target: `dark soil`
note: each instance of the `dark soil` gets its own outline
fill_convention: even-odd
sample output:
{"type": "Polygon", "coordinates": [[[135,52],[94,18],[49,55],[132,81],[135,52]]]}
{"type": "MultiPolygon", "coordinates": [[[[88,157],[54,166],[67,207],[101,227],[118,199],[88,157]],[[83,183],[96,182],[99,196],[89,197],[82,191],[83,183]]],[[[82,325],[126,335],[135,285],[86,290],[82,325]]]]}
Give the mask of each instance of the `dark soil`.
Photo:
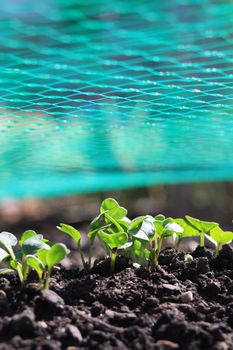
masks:
{"type": "Polygon", "coordinates": [[[98,261],[90,274],[77,269],[67,271],[63,269],[55,273],[52,278],[50,291],[39,292],[37,283],[30,283],[23,290],[19,287],[17,279],[13,277],[0,277],[0,350],[7,349],[28,349],[53,350],[66,349],[70,350],[79,349],[111,350],[116,349],[148,350],[152,349],[165,350],[179,349],[186,350],[190,349],[223,350],[233,349],[233,250],[225,245],[219,256],[216,260],[208,250],[197,248],[193,254],[194,260],[189,263],[184,262],[184,254],[175,252],[170,249],[163,251],[160,258],[160,265],[153,274],[143,269],[135,269],[127,266],[127,262],[122,259],[118,259],[117,266],[117,273],[113,276],[108,276],[109,261],[98,261]]]}

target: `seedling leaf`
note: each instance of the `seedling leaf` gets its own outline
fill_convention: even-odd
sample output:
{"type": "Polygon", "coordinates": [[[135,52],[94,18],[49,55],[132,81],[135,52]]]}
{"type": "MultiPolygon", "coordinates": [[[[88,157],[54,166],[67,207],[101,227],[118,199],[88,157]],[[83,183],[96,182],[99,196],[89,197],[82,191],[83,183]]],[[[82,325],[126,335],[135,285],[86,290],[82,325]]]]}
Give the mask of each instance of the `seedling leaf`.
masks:
{"type": "Polygon", "coordinates": [[[106,198],[102,203],[100,209],[100,213],[104,213],[107,212],[108,214],[109,215],[116,220],[120,220],[124,218],[127,214],[127,210],[123,207],[119,206],[118,202],[115,199],[111,198],[106,198]]]}
{"type": "Polygon", "coordinates": [[[30,238],[37,235],[38,234],[34,231],[32,230],[29,230],[25,231],[22,235],[20,241],[19,239],[19,244],[21,247],[24,242],[25,241],[30,238]]]}
{"type": "Polygon", "coordinates": [[[50,246],[43,242],[43,236],[41,235],[34,235],[29,238],[22,243],[22,250],[25,255],[32,255],[36,254],[39,249],[50,249],[50,246]]]}
{"type": "Polygon", "coordinates": [[[0,248],[0,262],[2,262],[5,258],[9,256],[9,253],[4,250],[5,249],[0,248]]]}
{"type": "Polygon", "coordinates": [[[213,240],[219,244],[223,244],[230,243],[233,239],[233,232],[229,231],[224,231],[218,226],[217,226],[210,230],[209,235],[213,240]]]}
{"type": "Polygon", "coordinates": [[[55,265],[59,263],[65,258],[68,253],[68,251],[65,245],[61,243],[56,243],[58,244],[54,244],[51,249],[47,251],[47,254],[46,259],[48,267],[51,268],[55,265]]]}
{"type": "Polygon", "coordinates": [[[107,244],[110,248],[110,249],[114,249],[119,248],[126,243],[127,243],[128,239],[128,237],[127,233],[121,232],[122,233],[117,233],[109,234],[102,231],[99,231],[98,234],[99,238],[107,244]]]}
{"type": "Polygon", "coordinates": [[[0,233],[0,244],[4,246],[8,251],[10,250],[11,252],[13,245],[14,247],[17,243],[17,239],[13,234],[9,232],[4,231],[0,233]]]}
{"type": "Polygon", "coordinates": [[[35,256],[33,255],[28,255],[27,257],[27,261],[28,265],[38,273],[39,278],[41,278],[43,272],[45,268],[45,266],[41,260],[35,256]]]}
{"type": "Polygon", "coordinates": [[[72,226],[70,225],[61,223],[60,226],[57,226],[58,229],[63,232],[67,234],[78,244],[80,243],[81,239],[81,235],[79,231],[72,226]]]}

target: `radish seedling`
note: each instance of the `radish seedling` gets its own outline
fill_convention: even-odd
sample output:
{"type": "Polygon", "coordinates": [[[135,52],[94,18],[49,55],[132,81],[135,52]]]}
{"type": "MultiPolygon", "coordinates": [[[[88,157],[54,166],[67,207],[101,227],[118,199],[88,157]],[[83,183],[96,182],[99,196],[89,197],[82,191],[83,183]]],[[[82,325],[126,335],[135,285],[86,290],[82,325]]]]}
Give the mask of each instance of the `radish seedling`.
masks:
{"type": "Polygon", "coordinates": [[[198,230],[200,238],[200,246],[203,247],[204,247],[204,243],[205,235],[209,234],[210,230],[217,226],[219,226],[219,224],[214,222],[209,222],[200,220],[189,216],[185,216],[185,219],[189,225],[198,230]]]}
{"type": "Polygon", "coordinates": [[[81,246],[81,233],[76,229],[73,226],[66,224],[61,223],[60,226],[57,226],[58,229],[63,232],[69,235],[75,242],[77,244],[78,250],[80,254],[81,259],[84,269],[86,269],[87,265],[84,258],[81,246]]]}
{"type": "Polygon", "coordinates": [[[126,244],[128,240],[128,236],[127,233],[122,232],[112,233],[110,234],[105,232],[101,230],[98,232],[98,238],[108,246],[110,251],[111,264],[110,265],[110,274],[113,274],[115,270],[115,263],[117,254],[117,250],[121,247],[126,244]]]}
{"type": "Polygon", "coordinates": [[[212,242],[215,246],[215,250],[216,256],[219,254],[219,251],[222,245],[231,243],[233,240],[233,232],[229,231],[224,231],[218,226],[213,227],[206,236],[206,238],[212,242]]]}
{"type": "Polygon", "coordinates": [[[52,270],[55,265],[60,263],[67,255],[69,251],[66,246],[62,243],[56,243],[48,250],[43,248],[37,251],[37,259],[32,259],[31,255],[29,258],[29,263],[31,267],[36,270],[37,273],[39,278],[40,282],[44,289],[48,289],[49,287],[50,278],[52,270]],[[42,279],[43,277],[43,281],[42,283],[42,279]]]}
{"type": "MultiPolygon", "coordinates": [[[[104,232],[108,234],[121,233],[125,232],[129,224],[130,220],[126,218],[127,210],[119,205],[117,201],[111,198],[107,198],[101,203],[100,210],[100,214],[90,223],[88,236],[90,240],[88,265],[90,269],[91,265],[92,251],[95,238],[98,237],[104,247],[108,251],[109,246],[102,238],[101,240],[101,235],[98,235],[99,232],[104,232]]],[[[114,254],[112,258],[113,260],[114,254]]]]}

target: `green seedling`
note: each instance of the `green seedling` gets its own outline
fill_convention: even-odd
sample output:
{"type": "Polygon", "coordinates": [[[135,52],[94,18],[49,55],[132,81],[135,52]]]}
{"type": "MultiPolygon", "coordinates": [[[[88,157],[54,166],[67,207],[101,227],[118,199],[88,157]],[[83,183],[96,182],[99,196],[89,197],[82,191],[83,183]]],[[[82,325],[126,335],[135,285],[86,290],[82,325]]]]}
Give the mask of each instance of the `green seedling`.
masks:
{"type": "Polygon", "coordinates": [[[8,232],[4,232],[0,233],[0,244],[3,248],[0,252],[0,262],[4,263],[7,267],[0,270],[0,274],[16,271],[18,275],[21,285],[24,285],[28,275],[29,269],[27,262],[27,255],[29,254],[33,255],[37,253],[38,250],[42,248],[49,249],[49,245],[43,241],[43,236],[38,234],[33,231],[25,231],[21,237],[19,241],[20,249],[14,252],[14,248],[18,243],[17,239],[13,234],[8,232]]]}
{"type": "Polygon", "coordinates": [[[43,289],[44,285],[43,280],[43,276],[46,270],[45,266],[39,258],[33,255],[28,255],[27,258],[27,263],[29,267],[37,273],[40,285],[40,288],[43,289]]]}
{"type": "Polygon", "coordinates": [[[229,231],[223,231],[219,226],[215,226],[214,228],[209,231],[208,235],[206,235],[206,238],[214,244],[215,248],[215,252],[216,256],[218,256],[220,249],[223,244],[230,244],[233,240],[233,232],[229,231]]]}
{"type": "Polygon", "coordinates": [[[48,250],[43,248],[39,250],[38,250],[36,259],[33,258],[35,257],[29,256],[29,265],[37,272],[39,280],[40,280],[40,284],[44,289],[48,289],[49,287],[50,278],[53,267],[58,264],[66,257],[69,252],[69,251],[66,246],[62,243],[56,243],[48,250]]]}
{"type": "Polygon", "coordinates": [[[129,237],[132,243],[130,250],[131,251],[131,255],[130,255],[132,263],[136,262],[136,258],[138,257],[139,259],[140,265],[145,266],[146,262],[149,258],[150,253],[148,249],[147,248],[147,244],[148,246],[150,240],[152,240],[155,234],[154,218],[153,217],[149,215],[144,215],[146,216],[142,216],[138,217],[131,221],[129,225],[128,230],[129,237]]]}
{"type": "Polygon", "coordinates": [[[200,240],[200,246],[203,247],[204,247],[205,237],[205,235],[208,235],[211,229],[212,229],[217,226],[219,226],[219,224],[214,222],[203,221],[189,216],[185,216],[185,219],[187,223],[199,232],[200,240]]]}
{"type": "Polygon", "coordinates": [[[126,232],[128,226],[130,221],[126,216],[127,214],[127,210],[119,205],[117,201],[111,198],[106,198],[101,204],[100,209],[100,213],[97,217],[93,219],[89,226],[88,236],[90,240],[88,265],[90,269],[91,265],[93,245],[96,237],[100,239],[102,244],[106,251],[108,251],[108,245],[102,240],[98,234],[101,231],[105,232],[109,234],[116,233],[121,233],[126,232]]]}
{"type": "Polygon", "coordinates": [[[80,254],[81,259],[84,269],[86,269],[87,265],[87,264],[85,261],[81,246],[81,233],[76,229],[73,226],[61,223],[60,226],[57,226],[58,229],[63,232],[69,235],[74,241],[77,244],[78,250],[80,254]]]}
{"type": "Polygon", "coordinates": [[[176,224],[173,218],[165,218],[165,216],[161,214],[160,214],[154,217],[155,234],[153,238],[152,238],[150,242],[151,246],[150,267],[153,270],[158,263],[159,254],[160,254],[164,239],[174,236],[180,231],[182,231],[182,227],[179,226],[181,225],[176,224]]]}
{"type": "Polygon", "coordinates": [[[128,237],[127,233],[122,232],[114,233],[109,234],[101,230],[98,233],[98,238],[109,248],[110,252],[111,263],[110,264],[110,274],[113,274],[115,270],[115,263],[117,254],[117,250],[127,243],[128,241],[128,237]]]}

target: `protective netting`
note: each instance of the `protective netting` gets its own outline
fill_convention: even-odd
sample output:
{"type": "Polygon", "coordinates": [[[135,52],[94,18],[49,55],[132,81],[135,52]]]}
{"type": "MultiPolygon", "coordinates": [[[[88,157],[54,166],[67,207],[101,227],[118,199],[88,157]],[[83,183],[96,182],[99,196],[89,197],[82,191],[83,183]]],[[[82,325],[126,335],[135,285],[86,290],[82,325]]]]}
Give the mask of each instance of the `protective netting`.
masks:
{"type": "Polygon", "coordinates": [[[233,116],[233,1],[187,0],[180,1],[162,0],[119,0],[115,1],[103,0],[1,0],[0,23],[0,131],[1,142],[0,163],[0,197],[35,195],[39,196],[78,192],[85,192],[162,183],[209,180],[225,180],[233,178],[233,116]]]}

